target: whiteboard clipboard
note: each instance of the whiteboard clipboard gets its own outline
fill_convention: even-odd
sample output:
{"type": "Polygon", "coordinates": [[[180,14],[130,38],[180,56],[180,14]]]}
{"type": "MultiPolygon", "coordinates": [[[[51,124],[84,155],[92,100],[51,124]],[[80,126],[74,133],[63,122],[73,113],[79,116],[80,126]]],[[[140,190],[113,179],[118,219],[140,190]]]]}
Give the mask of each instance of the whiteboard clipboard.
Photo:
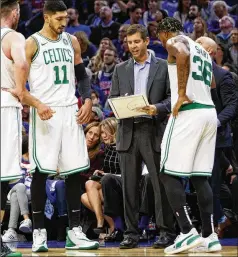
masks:
{"type": "Polygon", "coordinates": [[[147,113],[143,112],[136,111],[137,108],[141,108],[149,105],[147,97],[144,95],[133,95],[129,96],[125,96],[121,97],[113,98],[108,99],[108,101],[112,110],[114,114],[117,119],[122,119],[146,115],[146,114],[147,113]]]}

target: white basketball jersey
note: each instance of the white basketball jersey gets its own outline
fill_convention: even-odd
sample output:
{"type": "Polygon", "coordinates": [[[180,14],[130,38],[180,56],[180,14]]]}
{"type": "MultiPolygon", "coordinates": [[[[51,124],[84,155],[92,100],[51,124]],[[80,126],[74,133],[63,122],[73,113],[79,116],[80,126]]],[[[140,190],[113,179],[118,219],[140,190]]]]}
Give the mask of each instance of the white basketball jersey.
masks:
{"type": "Polygon", "coordinates": [[[74,51],[71,40],[69,34],[64,32],[59,36],[58,40],[53,41],[45,37],[39,33],[32,34],[32,38],[37,42],[37,51],[33,57],[28,80],[29,81],[30,89],[31,94],[37,98],[45,104],[52,106],[68,106],[77,103],[77,99],[75,96],[75,82],[74,59],[74,51]]]}
{"type": "MultiPolygon", "coordinates": [[[[209,53],[205,51],[203,47],[187,37],[183,36],[188,40],[190,49],[190,70],[186,90],[186,94],[190,100],[194,102],[206,105],[210,105],[214,106],[211,96],[212,67],[212,61],[209,53]]],[[[177,67],[176,63],[172,64],[168,63],[168,68],[170,81],[171,93],[171,106],[173,107],[177,101],[178,97],[178,86],[177,67]]]]}
{"type": "MultiPolygon", "coordinates": [[[[7,58],[3,51],[2,46],[1,45],[1,88],[15,88],[14,70],[13,61],[7,58]]],[[[14,97],[9,93],[5,91],[1,90],[1,107],[21,107],[21,105],[17,98],[14,97]]],[[[10,32],[14,31],[13,30],[9,28],[1,28],[1,41],[3,40],[4,36],[10,32]]]]}

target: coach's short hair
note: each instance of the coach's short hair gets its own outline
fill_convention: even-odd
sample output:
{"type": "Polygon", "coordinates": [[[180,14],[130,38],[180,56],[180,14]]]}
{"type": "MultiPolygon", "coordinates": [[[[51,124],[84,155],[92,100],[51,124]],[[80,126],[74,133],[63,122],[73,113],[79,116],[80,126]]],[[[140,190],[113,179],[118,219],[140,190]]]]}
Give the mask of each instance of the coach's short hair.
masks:
{"type": "Polygon", "coordinates": [[[17,0],[1,0],[1,17],[5,17],[10,16],[8,15],[12,12],[11,11],[17,8],[18,4],[19,1],[17,0]]]}
{"type": "Polygon", "coordinates": [[[148,36],[148,32],[146,27],[140,24],[132,24],[134,25],[130,25],[127,30],[126,35],[129,36],[133,35],[137,33],[140,33],[142,39],[145,40],[146,40],[146,39],[148,36]]]}
{"type": "Polygon", "coordinates": [[[51,13],[53,14],[57,12],[67,11],[67,7],[63,1],[61,0],[46,0],[43,8],[43,12],[46,13],[51,13]]]}

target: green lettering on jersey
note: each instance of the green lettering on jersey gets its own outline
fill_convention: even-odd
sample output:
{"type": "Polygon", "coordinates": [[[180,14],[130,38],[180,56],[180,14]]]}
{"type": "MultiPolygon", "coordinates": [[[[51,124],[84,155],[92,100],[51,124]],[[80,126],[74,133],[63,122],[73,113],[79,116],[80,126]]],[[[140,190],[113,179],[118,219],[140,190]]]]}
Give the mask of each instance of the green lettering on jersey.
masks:
{"type": "Polygon", "coordinates": [[[53,54],[54,54],[54,60],[55,60],[55,62],[59,62],[60,61],[59,56],[57,56],[56,51],[55,49],[52,49],[53,50],[53,54]],[[58,57],[58,58],[57,58],[58,57]]]}
{"type": "Polygon", "coordinates": [[[68,84],[69,82],[69,80],[67,78],[67,66],[65,65],[63,65],[60,70],[59,66],[54,66],[55,75],[55,79],[54,83],[55,85],[64,84],[68,84]],[[63,76],[61,71],[61,70],[63,71],[63,76]],[[59,79],[63,77],[63,80],[59,79]]]}
{"type": "Polygon", "coordinates": [[[46,51],[43,52],[43,54],[45,63],[47,66],[50,62],[51,61],[47,60],[47,56],[48,52],[46,51]]]}
{"type": "Polygon", "coordinates": [[[49,54],[51,63],[52,63],[56,62],[54,60],[54,56],[52,52],[53,52],[53,49],[50,49],[48,50],[49,54]]]}
{"type": "Polygon", "coordinates": [[[61,60],[60,48],[56,48],[57,54],[58,52],[59,60],[60,62],[61,60]]]}
{"type": "Polygon", "coordinates": [[[198,63],[198,70],[196,71],[192,71],[192,76],[194,80],[196,80],[203,81],[206,85],[210,87],[211,86],[212,76],[212,67],[211,63],[205,60],[203,61],[200,57],[195,55],[193,58],[193,63],[198,63]]]}

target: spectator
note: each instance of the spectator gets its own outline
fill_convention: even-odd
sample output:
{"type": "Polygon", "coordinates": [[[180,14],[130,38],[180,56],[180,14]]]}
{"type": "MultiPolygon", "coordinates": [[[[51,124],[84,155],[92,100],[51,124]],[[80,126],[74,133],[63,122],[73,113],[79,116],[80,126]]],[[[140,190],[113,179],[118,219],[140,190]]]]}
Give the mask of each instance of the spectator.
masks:
{"type": "Polygon", "coordinates": [[[100,71],[103,65],[103,59],[104,53],[107,48],[111,47],[113,48],[114,46],[112,42],[109,38],[102,38],[100,42],[98,51],[97,52],[96,56],[91,59],[93,61],[91,62],[90,60],[88,67],[89,68],[93,71],[91,72],[95,72],[100,71]]]}
{"type": "Polygon", "coordinates": [[[144,12],[143,17],[143,23],[146,27],[148,26],[148,22],[153,21],[157,20],[156,19],[156,13],[158,10],[158,0],[149,0],[148,3],[148,10],[144,12]]]}
{"type": "Polygon", "coordinates": [[[163,59],[167,59],[167,56],[168,54],[166,50],[162,45],[160,41],[157,36],[157,29],[158,23],[154,21],[155,22],[149,22],[148,27],[148,33],[150,40],[148,47],[148,49],[150,49],[154,51],[155,52],[155,56],[163,59]]]}
{"type": "Polygon", "coordinates": [[[216,16],[213,9],[213,0],[197,0],[197,3],[200,9],[202,19],[203,18],[206,22],[210,19],[213,20],[217,17],[216,16]]]}
{"type": "Polygon", "coordinates": [[[200,12],[198,6],[194,4],[192,4],[189,9],[188,18],[186,22],[184,24],[184,32],[188,34],[192,33],[193,32],[194,20],[198,17],[200,16],[200,12]]]}
{"type": "Polygon", "coordinates": [[[230,41],[231,41],[231,45],[228,50],[228,55],[230,58],[228,59],[231,59],[231,63],[234,67],[234,72],[237,73],[238,71],[238,28],[233,28],[231,32],[230,41]]]}
{"type": "Polygon", "coordinates": [[[94,44],[98,46],[100,42],[100,39],[104,37],[107,37],[112,40],[118,38],[118,32],[120,25],[119,23],[113,21],[112,18],[112,11],[110,7],[106,6],[105,6],[100,9],[100,17],[101,21],[100,21],[99,25],[92,28],[92,33],[90,37],[90,39],[94,44]]]}
{"type": "Polygon", "coordinates": [[[129,50],[129,48],[127,42],[127,37],[125,36],[123,40],[123,46],[122,44],[123,51],[120,53],[119,58],[121,61],[125,61],[131,58],[131,54],[129,50]]]}
{"type": "Polygon", "coordinates": [[[103,58],[103,64],[102,69],[98,72],[96,82],[95,82],[103,92],[106,100],[110,92],[111,87],[112,83],[112,77],[115,66],[117,62],[117,54],[115,49],[113,48],[109,48],[105,50],[103,58]]]}
{"type": "Polygon", "coordinates": [[[220,33],[216,35],[218,44],[219,43],[222,44],[226,51],[228,48],[229,44],[231,44],[230,38],[231,36],[231,32],[235,26],[235,22],[234,19],[229,16],[224,16],[219,22],[219,24],[221,31],[220,33]]]}
{"type": "Polygon", "coordinates": [[[91,34],[91,30],[89,26],[80,24],[79,21],[79,14],[78,10],[73,8],[69,8],[67,11],[68,15],[68,24],[65,30],[67,32],[71,34],[75,34],[73,33],[80,31],[84,31],[87,35],[87,37],[90,37],[91,34]]]}
{"type": "Polygon", "coordinates": [[[114,222],[112,218],[103,214],[103,210],[102,207],[103,201],[102,188],[99,182],[101,177],[107,174],[120,174],[120,170],[118,156],[115,145],[117,128],[117,122],[115,118],[108,118],[100,123],[101,132],[101,136],[102,140],[105,145],[105,150],[104,148],[105,156],[103,168],[94,172],[94,176],[91,177],[91,180],[87,181],[85,186],[86,188],[86,193],[82,195],[81,200],[84,205],[95,213],[97,220],[97,228],[93,230],[98,234],[105,232],[104,225],[104,218],[108,222],[109,226],[110,233],[114,232],[114,222]]]}
{"type": "Polygon", "coordinates": [[[90,122],[95,122],[93,121],[100,122],[104,119],[103,113],[99,107],[95,106],[93,106],[92,109],[92,113],[90,122]]]}
{"type": "Polygon", "coordinates": [[[219,20],[223,18],[224,16],[228,16],[228,7],[225,1],[214,1],[212,7],[216,16],[212,20],[211,17],[208,21],[208,31],[213,32],[211,33],[217,34],[221,31],[219,25],[219,20]]]}
{"type": "Polygon", "coordinates": [[[178,5],[178,1],[176,0],[168,0],[166,1],[159,1],[160,3],[160,9],[165,10],[167,13],[169,17],[173,17],[173,16],[177,9],[178,5]]]}
{"type": "Polygon", "coordinates": [[[188,17],[189,9],[191,2],[191,0],[179,0],[178,3],[178,8],[176,12],[174,13],[173,17],[180,21],[183,26],[187,20],[188,22],[188,17]]]}
{"type": "Polygon", "coordinates": [[[108,6],[108,2],[103,0],[96,0],[94,3],[94,13],[89,15],[88,20],[84,23],[87,25],[91,27],[94,27],[99,25],[101,21],[101,20],[99,16],[100,12],[100,9],[104,6],[108,6]]]}
{"type": "Polygon", "coordinates": [[[94,106],[96,106],[100,108],[101,109],[102,109],[102,105],[101,107],[100,102],[99,94],[96,90],[92,90],[91,93],[91,97],[93,105],[94,106]]]}
{"type": "Polygon", "coordinates": [[[214,55],[214,60],[218,66],[222,67],[227,61],[228,63],[228,60],[225,49],[224,49],[223,45],[219,44],[217,44],[217,50],[215,56],[214,55]]]}
{"type": "Polygon", "coordinates": [[[127,28],[131,25],[128,24],[122,24],[119,29],[118,34],[118,39],[113,40],[113,44],[114,44],[117,50],[118,55],[120,56],[124,50],[123,49],[123,40],[126,35],[127,28]]]}
{"type": "Polygon", "coordinates": [[[197,17],[194,21],[194,26],[193,33],[188,36],[195,41],[198,38],[202,36],[206,36],[212,38],[213,40],[217,40],[216,39],[215,35],[207,31],[207,28],[205,20],[204,21],[201,17],[197,17]]]}
{"type": "Polygon", "coordinates": [[[142,10],[140,6],[138,5],[136,5],[129,8],[129,17],[130,17],[127,21],[126,20],[124,24],[131,24],[129,25],[135,24],[139,24],[144,25],[142,18],[142,10]]]}
{"type": "Polygon", "coordinates": [[[78,40],[79,43],[81,48],[81,55],[83,59],[84,65],[87,66],[89,62],[90,59],[96,54],[97,50],[96,46],[92,43],[89,40],[86,33],[83,31],[79,31],[75,33],[74,34],[78,40]]]}

